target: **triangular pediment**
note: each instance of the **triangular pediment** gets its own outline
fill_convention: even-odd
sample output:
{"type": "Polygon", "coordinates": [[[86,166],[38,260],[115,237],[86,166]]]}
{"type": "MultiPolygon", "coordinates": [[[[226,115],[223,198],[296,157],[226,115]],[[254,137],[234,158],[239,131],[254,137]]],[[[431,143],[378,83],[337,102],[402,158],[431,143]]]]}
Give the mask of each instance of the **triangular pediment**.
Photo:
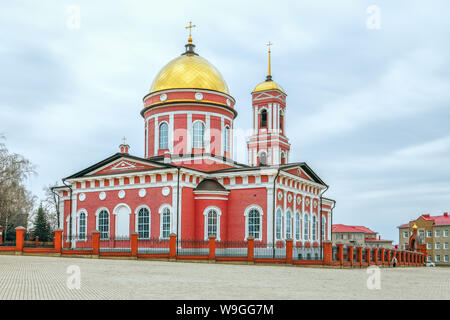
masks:
{"type": "Polygon", "coordinates": [[[294,175],[302,178],[306,180],[313,181],[314,183],[314,181],[309,175],[304,172],[300,166],[294,168],[292,168],[288,170],[284,170],[287,172],[294,175]]]}
{"type": "Polygon", "coordinates": [[[128,155],[118,153],[110,157],[71,176],[65,179],[80,177],[96,175],[115,174],[131,171],[138,171],[155,169],[162,168],[173,167],[169,164],[159,163],[159,162],[128,155]]]}

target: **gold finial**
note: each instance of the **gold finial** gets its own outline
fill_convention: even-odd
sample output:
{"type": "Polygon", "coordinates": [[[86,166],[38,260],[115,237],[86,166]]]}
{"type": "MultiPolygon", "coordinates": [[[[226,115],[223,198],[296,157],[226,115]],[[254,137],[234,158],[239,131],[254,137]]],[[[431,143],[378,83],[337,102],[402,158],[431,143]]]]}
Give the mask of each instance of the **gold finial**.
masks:
{"type": "Polygon", "coordinates": [[[196,27],[196,25],[192,25],[192,23],[190,20],[189,25],[190,26],[186,26],[185,29],[189,29],[189,35],[188,42],[191,43],[192,43],[191,32],[192,28],[196,27]]]}
{"type": "Polygon", "coordinates": [[[269,41],[266,45],[267,45],[269,49],[268,50],[268,79],[271,78],[271,52],[270,47],[274,44],[269,41]]]}
{"type": "Polygon", "coordinates": [[[412,227],[413,229],[417,229],[418,227],[414,222],[414,225],[412,227]]]}
{"type": "Polygon", "coordinates": [[[123,143],[123,145],[126,145],[126,139],[125,135],[122,139],[123,143]]]}

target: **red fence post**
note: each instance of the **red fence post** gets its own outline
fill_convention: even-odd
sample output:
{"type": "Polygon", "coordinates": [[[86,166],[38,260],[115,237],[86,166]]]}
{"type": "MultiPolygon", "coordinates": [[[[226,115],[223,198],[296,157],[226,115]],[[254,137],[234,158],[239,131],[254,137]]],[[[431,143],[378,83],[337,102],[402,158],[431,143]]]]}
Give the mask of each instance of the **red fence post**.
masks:
{"type": "Polygon", "coordinates": [[[374,255],[375,265],[378,265],[378,248],[374,249],[374,255]]]}
{"type": "Polygon", "coordinates": [[[346,246],[348,247],[348,257],[351,265],[353,266],[354,262],[353,260],[355,259],[353,259],[354,247],[351,245],[346,246]]]}
{"type": "Polygon", "coordinates": [[[323,241],[323,264],[326,265],[332,265],[332,242],[330,241],[323,241]]]}
{"type": "Polygon", "coordinates": [[[358,252],[358,261],[360,264],[360,266],[362,266],[363,252],[363,248],[361,247],[359,247],[357,248],[358,252]]]}
{"type": "Polygon", "coordinates": [[[0,246],[3,242],[3,228],[4,227],[0,226],[0,246]]]}
{"type": "Polygon", "coordinates": [[[253,263],[254,261],[254,238],[252,237],[248,237],[247,240],[247,254],[248,262],[253,263]]]}
{"type": "Polygon", "coordinates": [[[371,259],[371,250],[370,248],[366,248],[366,260],[368,264],[369,265],[370,265],[371,259]]]}
{"type": "Polygon", "coordinates": [[[338,256],[339,262],[342,267],[343,263],[343,244],[337,244],[338,250],[338,256]]]}
{"type": "Polygon", "coordinates": [[[98,257],[99,256],[100,248],[100,232],[96,230],[92,232],[92,246],[93,250],[92,253],[93,255],[98,257]]]}
{"type": "Polygon", "coordinates": [[[63,230],[59,229],[58,229],[54,231],[54,249],[56,253],[61,253],[62,243],[62,234],[63,230]]]}
{"type": "Polygon", "coordinates": [[[15,228],[16,232],[16,254],[22,254],[24,245],[24,236],[25,228],[21,226],[15,228]]]}
{"type": "Polygon", "coordinates": [[[176,257],[176,249],[177,243],[176,238],[177,238],[176,234],[172,233],[170,234],[169,251],[169,258],[171,259],[175,259],[176,257]]]}
{"type": "Polygon", "coordinates": [[[286,246],[285,251],[286,249],[286,264],[292,264],[293,258],[293,239],[289,239],[291,238],[287,239],[286,240],[286,246]]]}
{"type": "Polygon", "coordinates": [[[209,239],[209,256],[208,258],[210,261],[214,261],[215,259],[215,240],[216,240],[215,236],[210,236],[209,239]]]}
{"type": "Polygon", "coordinates": [[[130,234],[131,246],[131,256],[137,258],[138,252],[138,235],[140,235],[136,232],[134,232],[130,234]]]}

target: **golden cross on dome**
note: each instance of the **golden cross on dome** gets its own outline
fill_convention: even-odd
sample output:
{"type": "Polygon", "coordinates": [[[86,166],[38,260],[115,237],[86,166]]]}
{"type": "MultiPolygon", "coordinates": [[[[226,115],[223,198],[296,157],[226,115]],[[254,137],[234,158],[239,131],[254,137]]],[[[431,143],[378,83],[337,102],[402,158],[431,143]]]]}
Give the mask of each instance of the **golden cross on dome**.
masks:
{"type": "Polygon", "coordinates": [[[268,77],[271,77],[271,52],[270,47],[274,44],[269,41],[266,45],[267,45],[269,49],[268,52],[269,53],[268,58],[269,59],[268,64],[268,77]]]}
{"type": "Polygon", "coordinates": [[[192,43],[191,32],[192,28],[196,27],[196,25],[192,25],[192,23],[190,20],[189,25],[190,26],[186,26],[185,29],[189,29],[189,37],[188,42],[191,43],[192,43]]]}

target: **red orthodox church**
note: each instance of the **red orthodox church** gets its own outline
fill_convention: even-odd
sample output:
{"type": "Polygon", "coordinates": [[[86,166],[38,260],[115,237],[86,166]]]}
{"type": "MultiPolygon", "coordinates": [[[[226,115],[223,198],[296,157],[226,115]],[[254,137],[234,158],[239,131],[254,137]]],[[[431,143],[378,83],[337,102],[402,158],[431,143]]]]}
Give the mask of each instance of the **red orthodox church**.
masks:
{"type": "Polygon", "coordinates": [[[190,37],[185,52],[164,66],[154,80],[149,93],[144,96],[142,114],[145,127],[145,157],[140,157],[129,154],[130,147],[124,141],[119,152],[83,170],[63,179],[64,186],[54,188],[60,196],[60,208],[64,237],[81,240],[97,229],[102,240],[128,237],[133,232],[137,232],[140,239],[167,239],[170,234],[176,234],[179,239],[206,239],[213,234],[217,241],[245,241],[249,236],[262,243],[273,243],[291,238],[296,248],[304,248],[314,254],[324,240],[331,240],[331,228],[333,201],[322,196],[329,186],[304,162],[289,163],[290,144],[286,135],[285,119],[286,109],[286,92],[271,77],[269,48],[269,70],[267,79],[256,86],[252,93],[252,103],[253,133],[248,141],[248,165],[233,161],[233,122],[237,115],[235,100],[230,94],[226,83],[217,69],[194,51],[195,47],[190,37]]]}

